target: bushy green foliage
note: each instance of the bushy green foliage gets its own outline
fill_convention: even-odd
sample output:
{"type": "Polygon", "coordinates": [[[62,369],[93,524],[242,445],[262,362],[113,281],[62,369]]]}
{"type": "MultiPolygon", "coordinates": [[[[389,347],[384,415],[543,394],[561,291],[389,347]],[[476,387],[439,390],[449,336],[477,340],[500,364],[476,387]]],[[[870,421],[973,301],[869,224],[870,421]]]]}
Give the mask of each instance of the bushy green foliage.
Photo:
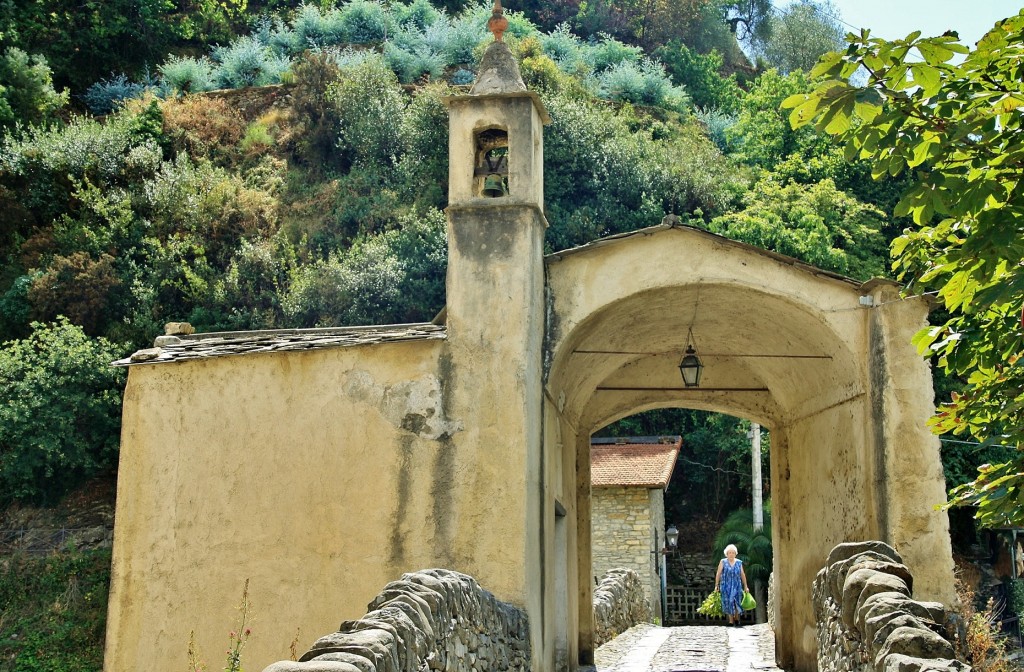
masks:
{"type": "Polygon", "coordinates": [[[448,144],[448,111],[442,98],[453,93],[451,88],[443,84],[435,84],[418,90],[404,111],[400,130],[402,149],[399,171],[403,197],[417,207],[443,208],[447,203],[448,177],[448,152],[444,151],[448,144]]]}
{"type": "Polygon", "coordinates": [[[13,672],[99,672],[103,664],[103,646],[110,575],[111,555],[109,550],[58,552],[44,556],[17,555],[6,558],[0,565],[0,604],[4,604],[0,627],[0,660],[4,660],[4,669],[13,672]]]}
{"type": "Polygon", "coordinates": [[[732,149],[729,131],[736,123],[737,117],[718,108],[696,108],[693,116],[703,124],[707,132],[708,136],[723,153],[729,153],[732,149]]]}
{"type": "Polygon", "coordinates": [[[598,75],[602,96],[613,100],[629,102],[642,105],[662,107],[682,112],[688,107],[690,100],[685,90],[672,84],[662,65],[650,59],[645,59],[639,62],[622,61],[598,75]]]}
{"type": "Polygon", "coordinates": [[[598,33],[596,37],[588,41],[585,56],[595,72],[600,72],[626,61],[636,62],[642,58],[643,53],[642,49],[636,46],[626,44],[605,33],[598,33]]]}
{"type": "Polygon", "coordinates": [[[66,127],[52,128],[33,127],[20,139],[7,139],[0,148],[0,179],[34,215],[35,223],[41,225],[51,222],[75,205],[69,201],[77,185],[87,183],[101,187],[123,186],[152,175],[160,164],[163,154],[156,141],[140,137],[137,116],[128,111],[111,116],[104,124],[87,117],[73,117],[66,127]]]}
{"type": "Polygon", "coordinates": [[[113,76],[108,79],[98,81],[90,86],[83,95],[83,100],[93,114],[102,115],[113,111],[127,100],[140,97],[148,90],[147,84],[130,81],[126,75],[122,73],[113,76]]]}
{"type": "Polygon", "coordinates": [[[736,171],[727,163],[709,140],[692,126],[670,127],[646,117],[639,117],[628,106],[619,110],[580,98],[572,92],[547,97],[545,102],[553,120],[545,135],[545,161],[560,168],[545,174],[545,192],[550,228],[545,239],[552,249],[565,249],[611,234],[657,224],[668,212],[690,213],[699,209],[708,216],[719,214],[741,188],[736,171]],[[663,136],[660,141],[655,141],[655,133],[663,136]]]}
{"type": "Polygon", "coordinates": [[[432,211],[422,218],[409,215],[401,221],[398,229],[358,239],[346,253],[333,253],[326,259],[298,268],[288,294],[284,300],[284,313],[294,323],[307,327],[396,322],[428,319],[443,306],[446,257],[445,220],[440,211],[432,211]]]}
{"type": "Polygon", "coordinates": [[[716,535],[714,545],[716,558],[724,557],[724,548],[731,543],[737,547],[738,557],[743,561],[744,571],[749,582],[761,581],[766,584],[772,571],[773,553],[771,538],[771,502],[765,502],[763,512],[763,527],[759,530],[753,529],[753,511],[749,507],[736,510],[729,514],[716,535]]]}
{"type": "Polygon", "coordinates": [[[397,78],[381,58],[372,58],[353,68],[341,71],[337,82],[329,86],[328,96],[335,108],[340,124],[337,146],[338,154],[343,166],[374,165],[385,171],[396,165],[400,149],[401,124],[405,103],[397,78]]]}
{"type": "Polygon", "coordinates": [[[707,54],[700,54],[678,41],[673,41],[656,50],[655,55],[665,66],[666,71],[675,85],[684,87],[691,98],[694,106],[705,109],[718,109],[727,114],[734,114],[738,112],[743,93],[736,81],[735,75],[724,76],[720,74],[723,67],[723,59],[720,53],[714,50],[707,54]]]}
{"type": "Polygon", "coordinates": [[[443,74],[446,63],[443,54],[433,50],[429,45],[424,44],[403,48],[389,42],[384,46],[384,57],[389,67],[395,72],[402,83],[412,83],[422,78],[437,79],[443,74]]]}
{"type": "Polygon", "coordinates": [[[797,70],[809,71],[824,53],[844,49],[844,28],[834,17],[837,13],[836,8],[827,0],[799,0],[780,10],[773,19],[771,32],[760,45],[759,54],[770,66],[785,73],[797,70]]]}
{"type": "Polygon", "coordinates": [[[215,82],[212,62],[206,58],[181,57],[171,56],[158,68],[164,88],[169,92],[184,94],[208,91],[215,88],[215,82]]]}
{"type": "Polygon", "coordinates": [[[414,28],[422,31],[444,19],[444,14],[439,10],[428,0],[412,0],[407,4],[395,3],[391,6],[397,22],[404,28],[414,28]]]}
{"type": "Polygon", "coordinates": [[[246,36],[236,40],[226,47],[217,48],[213,52],[213,58],[218,64],[215,74],[217,84],[224,88],[236,88],[248,86],[258,86],[280,82],[282,74],[289,70],[290,64],[289,57],[276,55],[269,47],[252,36],[246,36]]]}
{"type": "Polygon", "coordinates": [[[885,220],[885,214],[873,206],[865,204],[837,189],[830,179],[809,186],[796,183],[782,185],[769,177],[758,182],[744,197],[745,209],[715,218],[708,226],[709,230],[733,239],[791,256],[813,265],[864,280],[874,277],[885,277],[886,243],[880,232],[885,220]]]}
{"type": "Polygon", "coordinates": [[[339,8],[340,14],[340,21],[345,39],[348,43],[363,44],[381,42],[394,33],[398,27],[394,17],[383,4],[374,0],[350,0],[339,8]]]}
{"type": "Polygon", "coordinates": [[[30,56],[17,47],[8,47],[0,58],[0,135],[14,127],[17,122],[24,125],[45,123],[54,119],[57,112],[68,103],[68,94],[65,90],[59,93],[53,87],[51,72],[44,57],[37,55],[30,56]]]}
{"type": "Polygon", "coordinates": [[[81,479],[111,466],[115,461],[119,442],[120,402],[125,377],[123,370],[110,367],[112,361],[125,354],[122,348],[103,339],[91,339],[78,327],[61,318],[51,325],[34,323],[28,339],[5,342],[0,348],[0,479],[3,500],[22,499],[53,501],[81,479]]]}

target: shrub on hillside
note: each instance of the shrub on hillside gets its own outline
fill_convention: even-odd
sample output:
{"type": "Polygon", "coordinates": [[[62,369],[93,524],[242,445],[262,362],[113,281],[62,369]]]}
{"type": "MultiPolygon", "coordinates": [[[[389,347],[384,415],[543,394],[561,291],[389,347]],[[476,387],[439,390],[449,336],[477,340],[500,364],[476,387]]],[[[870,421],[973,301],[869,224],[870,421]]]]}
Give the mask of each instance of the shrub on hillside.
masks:
{"type": "Polygon", "coordinates": [[[59,93],[53,88],[51,72],[44,57],[37,55],[30,56],[25,52],[15,47],[9,47],[0,58],[0,136],[18,123],[25,125],[34,124],[41,124],[55,119],[57,114],[68,102],[68,93],[64,91],[59,93]]]}
{"type": "Polygon", "coordinates": [[[418,207],[430,207],[443,208],[447,202],[448,172],[448,111],[442,98],[453,93],[452,88],[442,84],[432,84],[416,92],[405,111],[400,128],[401,135],[402,155],[399,164],[400,181],[404,200],[418,207]]]}
{"type": "Polygon", "coordinates": [[[642,58],[643,50],[639,47],[625,44],[605,33],[599,33],[596,40],[592,39],[586,46],[585,55],[595,72],[602,72],[623,62],[637,62],[642,58]]]}
{"type": "MultiPolygon", "coordinates": [[[[315,4],[303,4],[297,11],[290,30],[292,53],[298,53],[308,49],[319,49],[342,44],[346,41],[345,30],[341,12],[336,8],[331,8],[322,13],[315,4]]],[[[285,38],[277,40],[281,44],[285,44],[285,38]]],[[[267,44],[273,46],[273,42],[268,40],[267,44]]],[[[277,34],[283,34],[280,29],[277,34]]]]}
{"type": "Polygon", "coordinates": [[[365,168],[374,167],[377,172],[384,173],[396,164],[400,151],[400,131],[405,99],[394,72],[378,56],[350,69],[341,71],[337,82],[330,86],[328,94],[340,121],[337,150],[343,166],[359,165],[365,168]]]}
{"type": "Polygon", "coordinates": [[[217,84],[224,88],[239,88],[249,86],[257,86],[280,83],[282,74],[289,70],[291,64],[288,57],[274,54],[271,49],[252,36],[245,36],[233,42],[228,46],[216,48],[213,53],[214,59],[218,64],[215,74],[217,84]]]}
{"type": "Polygon", "coordinates": [[[164,89],[169,92],[180,94],[196,93],[215,89],[214,66],[210,60],[204,57],[199,58],[171,56],[158,68],[164,89]]]}
{"type": "Polygon", "coordinates": [[[110,306],[117,298],[115,294],[120,284],[114,266],[115,260],[110,254],[102,254],[96,259],[82,250],[66,256],[56,256],[45,270],[36,274],[28,291],[28,297],[34,320],[51,321],[62,315],[66,317],[89,334],[96,335],[110,314],[110,306]]]}
{"type": "Polygon", "coordinates": [[[874,277],[884,277],[888,250],[880,231],[886,222],[885,214],[876,207],[860,202],[854,197],[837,189],[833,181],[827,179],[813,186],[791,183],[783,185],[766,176],[744,195],[745,209],[715,218],[707,227],[713,232],[759,247],[797,258],[815,266],[864,280],[874,277]]]}
{"type": "Polygon", "coordinates": [[[382,42],[395,33],[398,25],[390,12],[380,3],[373,0],[350,0],[339,8],[342,33],[346,42],[357,44],[364,44],[382,42]]]}
{"type": "Polygon", "coordinates": [[[232,158],[234,149],[241,139],[246,124],[239,111],[221,98],[202,96],[187,96],[182,98],[164,101],[161,106],[164,120],[163,131],[176,152],[187,152],[193,159],[208,158],[218,162],[232,158]]]}
{"type": "Polygon", "coordinates": [[[101,80],[91,85],[81,97],[93,114],[102,115],[108,114],[118,108],[127,100],[140,97],[152,87],[144,83],[133,82],[123,73],[101,80]]]}
{"type": "Polygon", "coordinates": [[[412,83],[424,77],[431,79],[438,79],[443,73],[446,65],[444,55],[435,51],[427,45],[423,44],[409,48],[402,48],[391,42],[387,42],[384,48],[384,57],[389,67],[395,72],[402,83],[412,83]]]}
{"type": "Polygon", "coordinates": [[[60,317],[54,324],[32,323],[32,335],[23,340],[8,341],[0,346],[0,491],[2,501],[25,500],[53,502],[81,480],[115,464],[119,440],[121,399],[125,378],[124,370],[110,367],[110,363],[125,354],[122,348],[104,339],[91,339],[78,327],[60,317]]]}
{"type": "Polygon", "coordinates": [[[685,88],[692,98],[694,106],[719,109],[728,114],[737,114],[744,93],[737,83],[734,73],[724,78],[720,73],[723,66],[723,56],[714,50],[707,54],[701,54],[689,48],[677,39],[657,49],[655,55],[665,66],[666,70],[674,83],[685,88]]]}
{"type": "Polygon", "coordinates": [[[103,648],[112,552],[108,549],[90,551],[61,552],[37,556],[25,554],[6,556],[0,566],[0,604],[4,604],[0,627],[0,659],[9,663],[7,669],[19,672],[54,672],[100,670],[103,664],[103,648]]]}
{"type": "Polygon", "coordinates": [[[102,187],[132,184],[154,174],[163,159],[162,149],[152,138],[143,137],[138,115],[127,110],[111,115],[104,124],[88,117],[73,117],[65,128],[33,128],[17,140],[9,139],[0,146],[0,181],[7,188],[18,194],[19,201],[32,212],[39,224],[49,224],[74,205],[69,200],[77,185],[86,182],[102,187]]]}
{"type": "Polygon", "coordinates": [[[602,97],[649,106],[658,106],[682,112],[688,107],[689,99],[684,90],[672,85],[662,65],[646,58],[639,62],[623,61],[598,75],[602,97]]]}
{"type": "Polygon", "coordinates": [[[405,28],[414,28],[422,31],[433,25],[444,16],[442,12],[435,8],[429,0],[412,0],[408,4],[396,3],[391,5],[392,11],[398,24],[405,28]]]}

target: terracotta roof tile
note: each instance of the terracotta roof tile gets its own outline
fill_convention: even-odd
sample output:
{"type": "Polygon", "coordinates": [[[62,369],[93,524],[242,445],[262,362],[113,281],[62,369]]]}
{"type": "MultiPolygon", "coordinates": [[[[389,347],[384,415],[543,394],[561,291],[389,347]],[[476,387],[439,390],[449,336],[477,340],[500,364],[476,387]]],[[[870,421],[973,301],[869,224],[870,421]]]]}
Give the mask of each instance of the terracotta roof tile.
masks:
{"type": "Polygon", "coordinates": [[[631,437],[623,439],[592,438],[591,453],[591,481],[593,487],[626,486],[639,486],[651,488],[665,488],[670,481],[682,442],[681,436],[665,437],[631,437]]]}

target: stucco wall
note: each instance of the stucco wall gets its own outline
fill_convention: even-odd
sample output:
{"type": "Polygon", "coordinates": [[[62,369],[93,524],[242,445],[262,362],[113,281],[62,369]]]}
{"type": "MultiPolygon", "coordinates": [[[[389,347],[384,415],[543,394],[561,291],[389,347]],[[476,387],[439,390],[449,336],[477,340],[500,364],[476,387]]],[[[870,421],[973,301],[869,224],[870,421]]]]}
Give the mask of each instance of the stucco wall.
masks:
{"type": "Polygon", "coordinates": [[[442,340],[268,355],[255,355],[131,368],[125,398],[105,670],[109,672],[143,669],[159,672],[183,669],[190,630],[209,659],[219,655],[236,620],[243,583],[248,577],[256,624],[245,654],[253,669],[284,658],[297,631],[301,647],[317,633],[332,630],[340,618],[357,618],[381,585],[419,567],[443,565],[481,578],[502,600],[524,603],[525,562],[508,560],[525,557],[524,455],[461,442],[464,420],[450,414],[450,387],[444,383],[454,372],[442,340]],[[498,511],[493,506],[496,496],[508,500],[498,511]]]}
{"type": "Polygon", "coordinates": [[[812,670],[815,666],[815,635],[809,581],[832,546],[851,539],[880,538],[896,546],[917,576],[925,599],[941,599],[953,582],[946,516],[932,507],[945,500],[935,439],[926,436],[925,422],[932,412],[927,368],[909,341],[927,313],[921,301],[900,299],[892,283],[856,283],[782,257],[698,231],[667,225],[548,257],[550,304],[546,358],[549,396],[564,400],[561,415],[583,435],[625,416],[650,409],[677,406],[732,414],[758,422],[772,430],[772,490],[778,627],[777,654],[787,669],[812,670]],[[706,367],[700,388],[682,389],[677,368],[690,329],[706,367]]]}

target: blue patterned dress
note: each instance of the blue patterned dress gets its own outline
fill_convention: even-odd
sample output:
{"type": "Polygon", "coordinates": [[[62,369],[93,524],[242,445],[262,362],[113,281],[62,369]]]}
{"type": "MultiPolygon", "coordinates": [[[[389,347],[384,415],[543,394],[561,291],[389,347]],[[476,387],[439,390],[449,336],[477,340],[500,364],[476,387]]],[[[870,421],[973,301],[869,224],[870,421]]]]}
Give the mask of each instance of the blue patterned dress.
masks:
{"type": "Polygon", "coordinates": [[[731,567],[727,558],[721,559],[722,571],[720,582],[720,588],[722,603],[722,609],[725,614],[736,616],[743,612],[740,604],[743,597],[743,584],[741,576],[742,561],[737,558],[731,567]]]}

